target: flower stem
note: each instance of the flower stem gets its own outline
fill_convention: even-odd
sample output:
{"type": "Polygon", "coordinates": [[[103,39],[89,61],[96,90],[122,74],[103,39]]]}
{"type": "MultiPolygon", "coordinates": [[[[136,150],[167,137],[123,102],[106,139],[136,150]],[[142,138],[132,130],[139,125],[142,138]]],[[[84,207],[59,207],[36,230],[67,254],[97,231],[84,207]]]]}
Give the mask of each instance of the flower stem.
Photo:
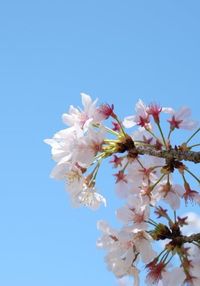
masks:
{"type": "MultiPolygon", "coordinates": [[[[164,264],[167,259],[169,255],[169,251],[166,251],[168,252],[164,254],[161,260],[164,264]]],[[[166,262],[166,264],[167,264],[167,263],[166,262]]]]}
{"type": "Polygon", "coordinates": [[[172,255],[169,259],[165,264],[166,265],[171,261],[174,256],[174,254],[172,254],[172,255]]]}
{"type": "Polygon", "coordinates": [[[127,162],[123,168],[122,171],[124,172],[128,165],[129,165],[129,161],[127,161],[127,162]]]}
{"type": "Polygon", "coordinates": [[[199,144],[195,144],[188,147],[190,149],[197,146],[200,146],[200,142],[199,144]]]}
{"type": "Polygon", "coordinates": [[[119,134],[119,133],[113,130],[106,126],[107,127],[105,127],[107,131],[111,134],[118,136],[119,134]]]}
{"type": "Polygon", "coordinates": [[[200,128],[198,128],[189,138],[186,142],[187,145],[188,143],[200,130],[200,128]]]}
{"type": "Polygon", "coordinates": [[[142,168],[142,169],[146,169],[145,168],[141,162],[137,157],[136,159],[137,161],[142,168]]]}
{"type": "Polygon", "coordinates": [[[169,250],[165,249],[161,251],[160,254],[156,257],[157,259],[158,260],[163,253],[169,250]]]}
{"type": "Polygon", "coordinates": [[[156,226],[156,224],[155,224],[150,221],[144,221],[154,226],[155,228],[156,226]]]}
{"type": "Polygon", "coordinates": [[[120,120],[119,120],[117,116],[113,119],[115,119],[119,125],[124,136],[126,136],[126,132],[125,132],[120,120]]]}
{"type": "Polygon", "coordinates": [[[174,210],[174,221],[176,224],[176,210],[174,210]]]}
{"type": "Polygon", "coordinates": [[[156,186],[163,178],[166,174],[163,174],[158,180],[156,183],[151,186],[151,190],[153,190],[156,186]]]}
{"type": "Polygon", "coordinates": [[[155,139],[159,141],[159,138],[150,130],[145,128],[145,130],[151,134],[155,139]]]}
{"type": "Polygon", "coordinates": [[[156,226],[158,225],[155,221],[150,218],[149,218],[148,222],[150,222],[156,226]]]}
{"type": "Polygon", "coordinates": [[[162,129],[159,123],[157,125],[159,130],[164,144],[166,149],[167,149],[167,146],[164,135],[162,131],[162,129]]]}
{"type": "Polygon", "coordinates": [[[167,139],[168,138],[169,141],[171,134],[173,131],[171,128],[169,132],[167,139]]]}
{"type": "Polygon", "coordinates": [[[200,183],[200,179],[198,179],[198,177],[191,172],[191,171],[186,168],[185,171],[187,172],[196,179],[198,183],[200,183]]]}

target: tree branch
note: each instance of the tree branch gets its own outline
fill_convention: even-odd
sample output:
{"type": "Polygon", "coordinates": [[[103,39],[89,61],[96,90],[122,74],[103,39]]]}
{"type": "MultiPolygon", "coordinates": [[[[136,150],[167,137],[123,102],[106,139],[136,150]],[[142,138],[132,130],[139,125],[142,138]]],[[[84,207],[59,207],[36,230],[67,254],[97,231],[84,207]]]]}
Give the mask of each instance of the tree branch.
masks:
{"type": "Polygon", "coordinates": [[[128,151],[130,157],[134,158],[139,154],[144,155],[144,154],[162,158],[169,160],[175,160],[173,159],[180,161],[184,160],[186,161],[190,161],[194,163],[200,163],[200,152],[192,151],[183,151],[173,148],[175,149],[165,150],[158,150],[154,148],[154,146],[139,145],[139,146],[135,144],[132,138],[128,135],[127,135],[116,145],[118,145],[117,152],[122,152],[128,151]]]}
{"type": "MultiPolygon", "coordinates": [[[[200,163],[200,152],[190,151],[183,151],[172,149],[168,151],[169,150],[157,150],[151,147],[145,146],[138,146],[134,148],[134,154],[136,150],[138,153],[139,154],[143,155],[145,154],[157,157],[164,158],[170,160],[175,159],[180,161],[184,160],[186,161],[190,161],[196,163],[200,163]]],[[[130,154],[132,150],[130,148],[129,150],[130,154]]]]}
{"type": "Polygon", "coordinates": [[[182,238],[182,242],[183,240],[185,244],[187,242],[190,243],[195,242],[200,243],[200,233],[196,233],[198,234],[193,234],[189,236],[184,236],[180,237],[182,238]]]}

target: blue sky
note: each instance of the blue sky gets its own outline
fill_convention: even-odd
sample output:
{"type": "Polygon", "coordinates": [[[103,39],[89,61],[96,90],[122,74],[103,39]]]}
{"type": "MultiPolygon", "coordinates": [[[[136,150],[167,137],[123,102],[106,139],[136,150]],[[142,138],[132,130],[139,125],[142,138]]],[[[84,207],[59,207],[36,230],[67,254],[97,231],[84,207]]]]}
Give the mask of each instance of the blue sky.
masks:
{"type": "Polygon", "coordinates": [[[132,114],[135,103],[141,97],[146,103],[156,101],[164,106],[172,106],[176,108],[186,105],[192,108],[194,118],[198,119],[200,99],[200,35],[199,1],[157,1],[111,0],[37,1],[8,1],[0,2],[0,92],[1,110],[0,114],[1,128],[1,188],[0,211],[1,240],[0,247],[0,286],[88,286],[117,285],[114,276],[107,271],[103,260],[104,252],[96,249],[95,242],[99,235],[96,229],[96,221],[102,218],[114,222],[114,211],[118,202],[114,195],[114,183],[106,169],[102,170],[99,185],[108,200],[108,208],[94,212],[84,209],[72,209],[62,183],[49,179],[49,174],[54,164],[51,159],[49,147],[43,143],[43,139],[51,137],[57,130],[64,128],[60,115],[67,111],[70,104],[80,105],[80,92],[88,93],[101,102],[114,103],[116,111],[121,117],[132,114]]]}

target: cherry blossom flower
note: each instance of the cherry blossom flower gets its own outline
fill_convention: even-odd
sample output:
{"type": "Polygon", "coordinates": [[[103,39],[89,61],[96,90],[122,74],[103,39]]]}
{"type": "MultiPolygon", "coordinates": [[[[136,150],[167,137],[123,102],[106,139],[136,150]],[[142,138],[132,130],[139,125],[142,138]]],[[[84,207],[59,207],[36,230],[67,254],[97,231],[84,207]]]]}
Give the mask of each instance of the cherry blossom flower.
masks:
{"type": "Polygon", "coordinates": [[[134,232],[126,231],[125,229],[118,232],[109,227],[107,223],[99,221],[98,227],[103,233],[102,238],[97,241],[97,246],[105,248],[108,252],[105,259],[108,266],[108,269],[115,273],[116,276],[119,277],[123,276],[130,272],[133,262],[135,266],[140,256],[144,263],[149,263],[156,254],[152,249],[151,244],[152,238],[145,232],[141,230],[135,229],[134,232]]]}
{"type": "Polygon", "coordinates": [[[69,113],[64,113],[62,117],[64,123],[68,125],[69,126],[77,126],[84,130],[88,128],[89,124],[93,121],[95,121],[96,116],[98,116],[98,111],[96,106],[97,100],[97,99],[94,101],[93,102],[90,96],[84,93],[81,93],[82,101],[82,103],[84,108],[83,110],[76,108],[75,107],[71,105],[69,109],[69,113]]]}
{"type": "Polygon", "coordinates": [[[136,104],[136,109],[135,107],[136,113],[136,115],[129,116],[124,118],[123,124],[126,128],[130,128],[136,125],[143,127],[144,127],[147,129],[151,129],[150,120],[149,115],[147,111],[147,108],[141,99],[140,98],[136,104]]]}
{"type": "Polygon", "coordinates": [[[182,267],[177,267],[173,269],[172,270],[163,272],[162,275],[162,279],[159,283],[158,286],[171,286],[169,285],[178,286],[183,285],[183,283],[185,279],[185,274],[182,267]]]}
{"type": "Polygon", "coordinates": [[[158,106],[160,105],[154,104],[150,104],[147,108],[147,110],[146,110],[148,114],[153,116],[154,120],[158,125],[160,121],[160,118],[159,117],[162,110],[162,107],[158,106]]]}
{"type": "Polygon", "coordinates": [[[148,105],[146,111],[147,109],[147,113],[153,117],[155,123],[158,124],[160,123],[160,114],[161,112],[165,113],[169,113],[173,112],[173,109],[169,107],[162,107],[159,105],[155,103],[153,103],[148,105]]]}
{"type": "Polygon", "coordinates": [[[133,183],[135,187],[141,187],[142,183],[151,184],[155,183],[159,178],[161,176],[160,167],[164,165],[164,160],[161,158],[156,158],[151,156],[145,155],[143,157],[138,160],[133,161],[132,163],[128,165],[127,170],[127,175],[128,181],[133,183]],[[160,168],[156,168],[157,165],[160,168]]]}
{"type": "Polygon", "coordinates": [[[113,159],[109,162],[112,163],[113,163],[113,167],[116,168],[120,166],[121,167],[122,167],[122,163],[123,159],[122,157],[118,157],[118,156],[114,154],[113,157],[113,159]]]}
{"type": "Polygon", "coordinates": [[[133,239],[135,247],[137,251],[140,255],[140,257],[143,263],[148,263],[154,258],[158,255],[157,254],[153,249],[152,247],[152,243],[153,239],[152,238],[146,231],[138,229],[134,229],[133,232],[134,234],[133,239]]]}
{"type": "Polygon", "coordinates": [[[185,235],[193,234],[194,229],[198,232],[197,216],[192,220],[192,216],[187,217],[177,216],[176,211],[180,209],[181,200],[185,200],[186,207],[189,201],[200,204],[200,194],[193,186],[186,181],[185,172],[198,182],[198,177],[190,171],[187,165],[175,156],[167,158],[166,152],[175,151],[186,152],[199,144],[187,146],[188,142],[200,131],[198,129],[184,144],[172,146],[171,137],[173,129],[192,129],[197,126],[196,122],[190,119],[190,109],[185,107],[176,112],[171,108],[162,107],[157,104],[145,105],[142,100],[138,101],[135,108],[136,114],[124,118],[123,124],[127,129],[134,126],[138,129],[131,135],[126,134],[119,118],[114,111],[114,105],[104,104],[97,107],[97,100],[93,101],[89,95],[81,93],[83,109],[70,106],[68,113],[63,114],[63,120],[69,127],[58,132],[50,139],[46,139],[45,143],[51,146],[52,159],[57,163],[51,173],[51,177],[66,181],[66,190],[74,207],[84,206],[96,211],[101,205],[106,206],[106,199],[97,191],[96,182],[97,174],[103,160],[110,157],[110,162],[116,170],[114,176],[116,180],[116,193],[122,199],[126,199],[125,205],[116,211],[116,216],[122,223],[121,229],[116,230],[103,221],[98,222],[98,227],[102,232],[102,236],[97,242],[97,246],[106,250],[105,260],[108,270],[112,271],[116,277],[133,276],[134,280],[134,286],[139,286],[139,275],[138,264],[143,263],[148,271],[145,285],[154,285],[165,286],[170,285],[179,286],[185,284],[195,286],[200,285],[200,250],[195,247],[187,246],[185,235]],[[167,113],[172,115],[168,121],[170,125],[167,139],[160,126],[161,113],[167,113]],[[172,183],[176,170],[182,180],[184,188],[180,185],[172,183]],[[162,244],[163,250],[158,254],[152,247],[154,240],[162,244]],[[180,267],[172,268],[171,261],[174,256],[180,257],[180,267]],[[108,124],[113,124],[113,129],[102,122],[110,117],[114,119],[112,123],[108,119],[108,124]],[[174,212],[169,212],[163,207],[163,202],[168,204],[174,212]],[[160,221],[153,220],[151,215],[154,211],[160,221]],[[163,221],[167,221],[165,225],[163,221]]]}
{"type": "Polygon", "coordinates": [[[185,181],[184,184],[185,191],[183,195],[183,197],[185,200],[186,205],[188,202],[189,201],[193,203],[194,202],[200,204],[200,195],[196,190],[192,190],[189,184],[185,181]]]}
{"type": "MultiPolygon", "coordinates": [[[[68,192],[73,196],[74,196],[81,192],[83,188],[84,182],[85,184],[86,179],[82,172],[82,170],[79,165],[75,165],[73,166],[70,164],[69,164],[65,174],[66,184],[66,188],[67,192],[68,192]]],[[[65,166],[66,168],[66,165],[65,166]]]]}
{"type": "Polygon", "coordinates": [[[66,186],[66,191],[70,194],[71,202],[72,200],[72,205],[75,207],[85,206],[94,210],[98,208],[99,208],[100,204],[102,204],[106,207],[106,200],[103,196],[96,192],[95,188],[93,186],[89,187],[87,183],[86,177],[83,176],[82,172],[82,168],[75,165],[71,165],[70,163],[66,164],[60,164],[62,165],[57,164],[57,166],[53,169],[52,174],[53,177],[59,179],[65,179],[67,183],[66,186]]]}
{"type": "Polygon", "coordinates": [[[72,127],[60,131],[55,134],[52,139],[45,139],[44,142],[52,147],[51,151],[52,155],[52,159],[56,161],[56,162],[60,162],[62,159],[63,163],[65,160],[66,162],[70,160],[72,153],[72,146],[74,146],[79,140],[83,135],[83,134],[80,130],[76,130],[72,127]]]}
{"type": "Polygon", "coordinates": [[[124,223],[128,225],[132,225],[132,228],[143,229],[147,229],[147,225],[146,221],[148,220],[149,214],[150,213],[149,206],[144,204],[144,203],[141,197],[137,196],[130,195],[127,200],[127,205],[117,210],[116,214],[118,219],[123,221],[124,223]]]}
{"type": "Polygon", "coordinates": [[[130,234],[125,232],[121,231],[118,232],[110,227],[107,223],[100,221],[97,225],[98,229],[99,229],[103,232],[103,236],[97,242],[97,246],[105,248],[108,252],[105,259],[106,262],[109,270],[113,272],[117,277],[121,277],[125,275],[131,271],[132,264],[134,260],[137,260],[137,253],[134,247],[134,244],[132,240],[133,235],[130,234]]]}
{"type": "Polygon", "coordinates": [[[158,195],[158,196],[170,205],[173,210],[175,210],[179,209],[180,205],[180,201],[183,196],[184,192],[184,190],[182,186],[177,184],[173,185],[167,182],[163,183],[158,186],[157,190],[159,194],[158,195]]]}
{"type": "Polygon", "coordinates": [[[192,130],[198,126],[198,122],[195,121],[190,119],[191,111],[190,109],[186,107],[182,107],[179,111],[176,112],[172,109],[170,113],[171,113],[172,117],[167,121],[171,124],[170,125],[171,130],[174,130],[175,128],[180,129],[192,130]]]}
{"type": "Polygon", "coordinates": [[[125,174],[123,170],[119,170],[121,171],[117,171],[119,172],[113,175],[116,177],[116,191],[117,195],[121,198],[126,198],[128,196],[129,192],[128,193],[129,185],[127,179],[127,175],[125,174]]]}
{"type": "Polygon", "coordinates": [[[98,128],[100,129],[97,131],[91,128],[90,127],[84,137],[81,137],[74,145],[72,149],[73,151],[73,155],[72,157],[74,161],[79,163],[81,166],[88,167],[95,159],[96,154],[101,151],[102,145],[105,137],[105,133],[106,133],[105,129],[103,126],[98,128]]]}
{"type": "Polygon", "coordinates": [[[109,227],[106,223],[102,222],[98,222],[97,228],[98,227],[103,233],[103,234],[102,238],[97,241],[97,246],[105,248],[108,252],[105,259],[106,262],[109,270],[113,272],[117,277],[121,277],[125,275],[131,269],[133,260],[136,258],[136,254],[133,247],[133,243],[129,236],[128,238],[123,232],[118,232],[109,227]]]}
{"type": "Polygon", "coordinates": [[[188,284],[194,286],[199,286],[200,284],[200,252],[199,247],[193,246],[189,249],[190,260],[191,262],[191,266],[189,267],[190,279],[188,279],[188,284]]]}
{"type": "Polygon", "coordinates": [[[99,106],[97,110],[99,114],[99,117],[100,121],[106,119],[108,119],[110,116],[115,117],[115,115],[113,111],[114,110],[114,106],[113,104],[111,105],[107,104],[103,104],[99,106]]]}
{"type": "Polygon", "coordinates": [[[149,271],[146,278],[146,284],[149,285],[158,285],[159,281],[163,279],[163,275],[166,271],[166,267],[165,263],[161,262],[157,263],[157,260],[154,260],[151,262],[146,266],[149,271]]]}
{"type": "Polygon", "coordinates": [[[72,196],[72,202],[75,207],[84,206],[85,206],[93,210],[95,210],[99,208],[102,203],[105,207],[106,205],[106,199],[100,194],[96,192],[95,188],[88,188],[84,183],[83,188],[79,193],[72,196]]]}
{"type": "Polygon", "coordinates": [[[125,172],[121,170],[117,173],[113,175],[116,177],[116,183],[118,183],[122,181],[122,182],[127,183],[126,174],[123,173],[125,172]]]}

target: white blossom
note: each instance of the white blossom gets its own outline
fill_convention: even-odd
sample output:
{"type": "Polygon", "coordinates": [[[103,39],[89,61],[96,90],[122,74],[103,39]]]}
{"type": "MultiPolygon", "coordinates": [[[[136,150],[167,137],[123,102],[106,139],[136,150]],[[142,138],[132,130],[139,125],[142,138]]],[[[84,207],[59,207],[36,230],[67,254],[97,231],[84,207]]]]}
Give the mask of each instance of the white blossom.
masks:
{"type": "Polygon", "coordinates": [[[77,127],[77,126],[81,128],[82,129],[87,130],[88,127],[91,122],[94,121],[95,118],[98,114],[97,108],[96,107],[97,99],[94,101],[92,101],[91,97],[88,95],[84,93],[81,93],[83,108],[83,110],[76,108],[75,107],[71,105],[69,109],[69,113],[64,113],[62,117],[63,118],[63,122],[69,126],[73,126],[77,127]]]}
{"type": "Polygon", "coordinates": [[[185,274],[182,267],[177,267],[173,269],[172,270],[163,272],[162,277],[162,281],[161,279],[158,285],[159,286],[169,286],[173,285],[174,286],[178,286],[182,285],[185,279],[185,274]]]}
{"type": "Polygon", "coordinates": [[[150,124],[149,115],[147,112],[147,108],[141,99],[140,98],[136,104],[135,112],[136,110],[136,115],[133,115],[125,117],[123,121],[123,124],[126,128],[130,128],[136,125],[147,128],[151,128],[150,124]]]}
{"type": "Polygon", "coordinates": [[[125,200],[125,204],[116,211],[116,215],[123,225],[119,230],[114,229],[106,221],[99,221],[97,227],[103,233],[97,242],[97,246],[106,250],[105,260],[108,270],[112,271],[118,279],[127,276],[132,276],[134,280],[134,286],[140,286],[138,264],[143,263],[147,269],[146,285],[154,285],[165,286],[169,285],[180,286],[187,281],[188,285],[200,286],[200,250],[191,243],[188,248],[183,235],[189,235],[199,231],[200,226],[198,214],[192,213],[185,214],[189,217],[179,217],[178,212],[182,201],[196,203],[200,204],[200,194],[188,180],[187,176],[192,175],[193,180],[198,181],[198,177],[188,168],[187,163],[175,158],[157,158],[171,149],[183,152],[198,146],[197,144],[186,145],[197,134],[198,130],[184,144],[172,146],[171,134],[174,129],[194,129],[198,123],[190,119],[191,112],[189,108],[185,107],[176,112],[171,108],[162,107],[155,103],[146,106],[141,99],[136,103],[135,114],[124,118],[123,124],[114,110],[114,105],[104,104],[97,107],[97,99],[93,101],[89,95],[82,93],[81,95],[83,108],[77,108],[71,105],[68,112],[63,114],[63,120],[69,127],[54,134],[52,138],[44,140],[51,148],[52,159],[57,163],[51,173],[51,177],[66,181],[66,190],[74,207],[84,206],[96,211],[101,205],[106,206],[106,199],[97,191],[96,182],[97,174],[103,160],[109,157],[114,158],[110,161],[115,169],[114,178],[118,197],[125,200]],[[161,113],[167,113],[172,116],[167,121],[171,124],[167,133],[163,132],[160,122],[161,113]],[[156,157],[145,154],[141,155],[140,146],[149,148],[153,151],[160,152],[156,157]],[[180,257],[180,267],[172,268],[171,261],[174,256],[180,257]],[[183,183],[182,185],[173,183],[173,177],[177,170],[183,183]],[[152,247],[154,240],[159,242],[163,250],[157,253],[152,247]],[[129,128],[135,126],[137,130],[129,136],[122,126],[129,128]],[[112,119],[113,129],[104,125],[103,120],[112,119]],[[168,204],[173,212],[169,211],[162,206],[163,202],[168,204]],[[152,219],[153,210],[158,217],[158,222],[152,219]]]}
{"type": "Polygon", "coordinates": [[[172,109],[170,112],[172,116],[168,121],[170,124],[172,129],[177,128],[185,129],[188,130],[192,130],[198,126],[198,122],[191,119],[190,120],[191,110],[187,107],[183,107],[178,111],[176,112],[172,109]]]}
{"type": "Polygon", "coordinates": [[[72,202],[75,207],[78,207],[82,205],[87,207],[93,210],[95,210],[99,208],[102,203],[105,207],[106,205],[106,200],[101,194],[97,193],[95,189],[93,187],[92,189],[88,188],[84,185],[83,186],[83,191],[82,189],[79,193],[72,196],[72,202]]]}

